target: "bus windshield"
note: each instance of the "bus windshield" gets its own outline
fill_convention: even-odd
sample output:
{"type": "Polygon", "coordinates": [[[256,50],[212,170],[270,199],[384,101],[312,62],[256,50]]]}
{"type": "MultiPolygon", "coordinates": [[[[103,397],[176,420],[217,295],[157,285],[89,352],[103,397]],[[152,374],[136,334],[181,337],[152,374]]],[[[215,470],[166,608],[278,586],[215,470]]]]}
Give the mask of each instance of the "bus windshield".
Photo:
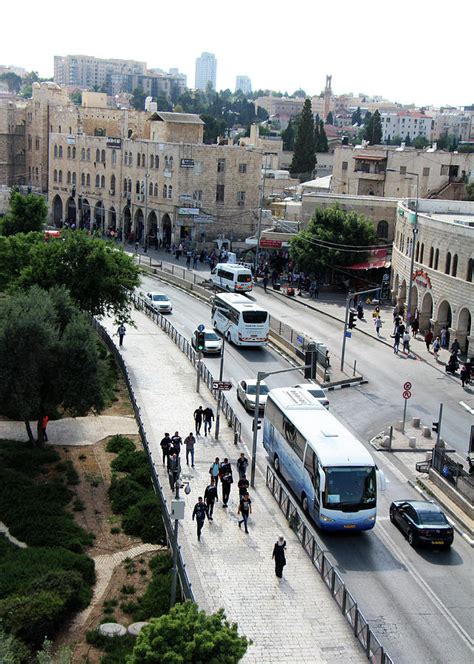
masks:
{"type": "Polygon", "coordinates": [[[267,315],[268,315],[266,311],[244,311],[242,314],[244,323],[251,324],[261,324],[265,323],[267,319],[267,315]]]}
{"type": "Polygon", "coordinates": [[[324,507],[328,509],[347,511],[357,511],[361,509],[367,509],[375,507],[376,501],[376,478],[375,467],[329,467],[325,468],[326,480],[326,488],[323,495],[323,499],[324,507]]]}

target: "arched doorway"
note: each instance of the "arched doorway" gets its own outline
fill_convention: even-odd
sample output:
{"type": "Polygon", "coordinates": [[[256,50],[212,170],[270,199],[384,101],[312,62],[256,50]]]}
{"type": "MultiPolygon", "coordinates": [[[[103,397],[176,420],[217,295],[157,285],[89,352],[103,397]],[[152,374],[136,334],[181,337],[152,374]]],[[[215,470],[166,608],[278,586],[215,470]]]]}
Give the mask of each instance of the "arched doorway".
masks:
{"type": "Polygon", "coordinates": [[[148,241],[151,246],[154,247],[157,241],[158,235],[158,222],[156,212],[152,210],[148,216],[148,225],[147,223],[148,231],[148,241]]]}
{"type": "Polygon", "coordinates": [[[469,337],[471,333],[471,325],[472,323],[471,314],[468,308],[464,306],[461,310],[458,317],[457,331],[457,335],[456,335],[461,347],[465,352],[466,357],[468,355],[469,341],[469,337]]]}
{"type": "Polygon", "coordinates": [[[412,318],[413,318],[418,308],[418,290],[417,286],[413,284],[411,288],[411,294],[410,313],[412,318]]]}
{"type": "Polygon", "coordinates": [[[138,208],[135,213],[134,221],[134,225],[136,240],[141,242],[143,238],[144,228],[144,218],[142,209],[138,208]]]}
{"type": "Polygon", "coordinates": [[[398,274],[393,274],[391,275],[395,277],[394,278],[392,286],[392,302],[393,304],[397,304],[398,293],[399,289],[399,278],[398,274]]]}
{"type": "Polygon", "coordinates": [[[440,330],[445,326],[450,334],[454,331],[450,329],[452,325],[452,313],[450,305],[447,300],[443,300],[440,304],[438,308],[438,312],[437,317],[435,324],[435,335],[439,334],[440,330]]]}
{"type": "Polygon", "coordinates": [[[67,202],[67,213],[66,218],[69,224],[76,224],[76,204],[74,198],[70,197],[67,202]]]}
{"type": "Polygon", "coordinates": [[[431,292],[427,291],[424,295],[421,303],[420,316],[420,331],[423,332],[427,331],[430,327],[433,314],[433,300],[431,292]]]}
{"type": "Polygon", "coordinates": [[[80,227],[88,229],[90,228],[90,206],[88,200],[84,199],[81,204],[80,227]]]}
{"type": "Polygon", "coordinates": [[[123,223],[125,238],[124,240],[133,241],[133,238],[131,237],[132,229],[131,213],[130,209],[127,205],[123,211],[123,223]]]}
{"type": "Polygon", "coordinates": [[[56,195],[53,200],[52,210],[53,214],[53,221],[54,225],[58,228],[62,226],[63,218],[63,206],[62,201],[59,195],[56,195]]]}
{"type": "Polygon", "coordinates": [[[172,227],[171,220],[168,213],[165,213],[162,218],[162,240],[165,247],[171,244],[172,232],[172,227]]]}
{"type": "Polygon", "coordinates": [[[112,206],[109,211],[108,216],[108,229],[109,231],[113,231],[115,232],[117,230],[116,225],[117,220],[116,217],[116,212],[114,207],[112,206]]]}
{"type": "Polygon", "coordinates": [[[98,201],[95,206],[94,211],[94,230],[99,230],[102,235],[104,234],[105,211],[103,205],[102,201],[98,201]]]}

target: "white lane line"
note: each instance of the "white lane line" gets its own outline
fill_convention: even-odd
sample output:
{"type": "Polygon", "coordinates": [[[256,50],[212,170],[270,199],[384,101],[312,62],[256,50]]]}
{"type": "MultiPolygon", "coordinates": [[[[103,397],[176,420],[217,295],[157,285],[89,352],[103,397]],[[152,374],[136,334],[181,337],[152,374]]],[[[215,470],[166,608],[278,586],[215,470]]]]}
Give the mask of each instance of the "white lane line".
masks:
{"type": "Polygon", "coordinates": [[[474,408],[471,408],[468,404],[463,401],[460,401],[459,404],[460,405],[472,415],[474,415],[474,408]]]}
{"type": "Polygon", "coordinates": [[[434,591],[431,588],[407,557],[401,550],[386,530],[384,526],[380,526],[379,532],[387,545],[405,566],[421,589],[423,589],[432,602],[467,645],[472,649],[474,646],[474,641],[468,633],[464,629],[434,591]]]}

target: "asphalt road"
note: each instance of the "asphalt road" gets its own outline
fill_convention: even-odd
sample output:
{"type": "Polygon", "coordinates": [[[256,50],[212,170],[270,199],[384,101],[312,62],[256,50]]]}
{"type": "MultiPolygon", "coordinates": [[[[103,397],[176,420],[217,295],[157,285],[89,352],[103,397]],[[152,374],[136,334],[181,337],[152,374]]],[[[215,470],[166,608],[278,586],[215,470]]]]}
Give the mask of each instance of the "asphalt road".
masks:
{"type": "MultiPolygon", "coordinates": [[[[387,491],[380,496],[377,523],[373,531],[356,535],[321,535],[322,541],[337,562],[338,567],[364,613],[395,662],[440,663],[464,664],[473,660],[472,638],[474,622],[473,600],[474,570],[472,549],[458,536],[450,552],[413,550],[388,518],[389,503],[394,499],[419,497],[396,467],[368,447],[387,477],[387,491]]],[[[413,383],[414,404],[410,404],[410,414],[422,413],[424,422],[435,412],[427,402],[432,398],[437,405],[441,390],[446,410],[446,425],[460,438],[465,424],[460,419],[465,417],[457,403],[457,395],[444,394],[453,387],[447,378],[422,362],[405,360],[400,364],[389,348],[366,336],[353,337],[350,352],[370,381],[368,385],[330,392],[331,411],[364,442],[396,418],[396,409],[402,409],[401,384],[408,379],[413,383]],[[425,393],[417,398],[417,390],[425,393]]],[[[319,317],[291,302],[281,302],[269,295],[258,294],[256,298],[277,316],[310,333],[333,348],[340,342],[342,327],[323,316],[319,317]]],[[[236,385],[241,378],[255,377],[258,370],[271,371],[289,367],[288,362],[272,349],[239,349],[227,344],[223,377],[236,385]]],[[[143,277],[143,288],[167,292],[173,301],[172,323],[188,338],[199,323],[210,325],[210,307],[184,292],[149,277],[143,277]]],[[[235,388],[227,395],[242,422],[242,438],[250,444],[252,419],[238,402],[235,388]]],[[[266,381],[271,388],[303,382],[300,372],[270,376],[266,381]]],[[[214,376],[218,376],[220,359],[211,358],[204,360],[214,376]]],[[[263,447],[259,443],[258,466],[262,473],[268,463],[263,447]]]]}

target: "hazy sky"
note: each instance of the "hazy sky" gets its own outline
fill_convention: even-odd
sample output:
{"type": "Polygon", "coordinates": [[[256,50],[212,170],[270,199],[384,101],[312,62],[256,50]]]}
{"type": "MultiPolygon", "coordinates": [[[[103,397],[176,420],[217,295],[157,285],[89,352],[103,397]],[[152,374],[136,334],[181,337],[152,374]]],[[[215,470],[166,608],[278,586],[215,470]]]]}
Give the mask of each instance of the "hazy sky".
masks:
{"type": "Polygon", "coordinates": [[[361,2],[355,0],[282,2],[200,0],[121,2],[83,0],[73,4],[51,0],[25,0],[21,6],[11,2],[4,3],[1,14],[0,64],[11,64],[38,71],[41,76],[53,76],[53,55],[80,54],[145,61],[149,66],[165,69],[176,67],[188,76],[188,86],[194,86],[195,59],[203,51],[213,52],[217,59],[217,89],[234,88],[236,74],[249,75],[254,89],[265,88],[291,92],[301,87],[310,95],[319,93],[324,86],[325,74],[332,74],[334,94],[363,92],[403,103],[464,105],[474,103],[474,57],[468,32],[474,23],[474,1],[462,0],[449,4],[404,0],[388,3],[372,0],[361,2]]]}

